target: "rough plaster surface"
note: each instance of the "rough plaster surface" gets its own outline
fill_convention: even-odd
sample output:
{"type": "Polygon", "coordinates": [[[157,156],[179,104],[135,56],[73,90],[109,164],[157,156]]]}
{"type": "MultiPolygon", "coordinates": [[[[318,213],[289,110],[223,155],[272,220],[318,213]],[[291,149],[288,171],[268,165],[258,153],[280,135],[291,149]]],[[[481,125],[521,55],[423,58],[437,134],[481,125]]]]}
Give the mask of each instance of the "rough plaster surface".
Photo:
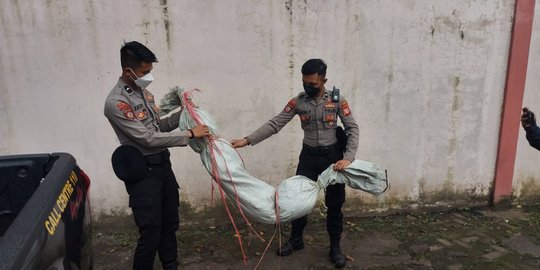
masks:
{"type": "MultiPolygon", "coordinates": [[[[156,81],[149,88],[159,100],[169,87],[179,85],[188,89],[196,87],[204,91],[194,97],[200,106],[214,115],[224,138],[243,137],[280,111],[291,97],[301,91],[300,66],[309,58],[323,58],[329,66],[327,87],[336,85],[349,100],[352,111],[360,126],[360,142],[357,158],[373,161],[388,169],[393,188],[379,202],[382,208],[387,200],[433,202],[426,195],[440,193],[486,196],[493,179],[498,133],[514,1],[470,0],[440,1],[243,1],[29,1],[0,1],[0,98],[0,152],[9,154],[65,151],[73,154],[92,179],[93,206],[100,212],[127,208],[127,197],[124,186],[113,175],[109,156],[117,145],[115,135],[102,113],[104,99],[120,75],[119,50],[123,41],[138,40],[150,47],[160,59],[153,72],[156,81]]],[[[302,133],[296,118],[277,135],[256,146],[241,149],[247,168],[254,175],[275,185],[294,173],[301,145],[302,133]]],[[[210,202],[210,178],[196,154],[188,148],[172,149],[173,166],[182,190],[181,197],[199,208],[210,202]]],[[[517,172],[525,178],[539,175],[540,171],[533,161],[520,160],[517,172]]],[[[528,81],[526,96],[538,101],[539,95],[532,93],[537,83],[528,81]]],[[[535,159],[536,153],[526,149],[520,140],[520,150],[535,159]]],[[[349,190],[348,197],[366,198],[365,194],[349,190]]],[[[530,59],[537,59],[540,51],[533,48],[530,59]]],[[[538,23],[536,19],[533,45],[537,42],[538,23]]],[[[528,72],[535,72],[535,66],[531,64],[528,72]]]]}

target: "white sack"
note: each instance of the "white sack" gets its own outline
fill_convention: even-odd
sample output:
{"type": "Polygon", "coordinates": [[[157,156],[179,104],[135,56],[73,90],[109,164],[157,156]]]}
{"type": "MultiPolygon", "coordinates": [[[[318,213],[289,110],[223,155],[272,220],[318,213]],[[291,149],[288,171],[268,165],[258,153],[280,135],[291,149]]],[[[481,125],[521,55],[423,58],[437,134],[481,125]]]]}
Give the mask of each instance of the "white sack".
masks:
{"type": "MultiPolygon", "coordinates": [[[[248,216],[261,223],[276,224],[275,189],[267,183],[252,176],[246,171],[242,160],[237,151],[226,141],[217,137],[218,129],[213,117],[207,112],[191,106],[187,100],[189,93],[185,93],[182,89],[176,88],[171,91],[185,97],[181,104],[188,107],[182,110],[179,129],[186,130],[197,126],[196,118],[200,119],[201,123],[208,126],[214,138],[191,139],[189,144],[192,149],[200,154],[201,160],[210,175],[214,175],[215,170],[218,174],[220,179],[215,179],[232,201],[240,206],[242,211],[248,216]]],[[[353,188],[362,190],[378,196],[387,189],[388,185],[385,171],[379,168],[375,164],[365,161],[355,160],[342,172],[337,172],[332,169],[332,165],[322,173],[319,179],[315,182],[304,176],[294,176],[284,180],[278,187],[279,222],[288,222],[310,213],[315,205],[317,200],[319,191],[324,189],[329,185],[337,183],[343,183],[353,188]]],[[[162,100],[162,107],[173,108],[170,100],[162,100]]],[[[168,95],[169,98],[175,95],[168,95]]]]}

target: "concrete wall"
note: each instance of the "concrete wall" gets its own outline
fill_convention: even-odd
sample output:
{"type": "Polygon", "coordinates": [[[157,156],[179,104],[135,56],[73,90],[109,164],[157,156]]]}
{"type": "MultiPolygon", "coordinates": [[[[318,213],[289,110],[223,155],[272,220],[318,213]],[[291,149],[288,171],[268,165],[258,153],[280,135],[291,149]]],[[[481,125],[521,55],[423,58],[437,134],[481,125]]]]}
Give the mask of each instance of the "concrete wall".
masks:
{"type": "MultiPolygon", "coordinates": [[[[371,209],[424,205],[486,203],[493,176],[513,10],[513,0],[366,1],[171,1],[161,0],[117,1],[20,0],[0,2],[0,66],[0,153],[7,154],[66,151],[72,153],[92,179],[92,204],[99,213],[128,208],[124,186],[113,175],[109,156],[117,145],[116,137],[102,113],[104,100],[120,74],[119,50],[124,41],[139,40],[155,52],[159,60],[152,73],[156,79],[150,88],[158,99],[172,86],[203,89],[194,101],[214,115],[224,138],[243,137],[281,110],[289,99],[302,90],[300,67],[309,58],[323,58],[328,64],[328,86],[336,85],[349,100],[352,111],[360,126],[361,135],[357,158],[375,162],[388,169],[392,187],[380,201],[358,191],[348,190],[349,201],[361,200],[372,204],[371,209]]],[[[303,136],[296,118],[277,135],[258,145],[240,150],[250,173],[276,186],[283,179],[294,174],[303,136]]],[[[188,148],[174,148],[172,152],[173,166],[181,187],[181,198],[197,207],[208,205],[210,200],[210,178],[195,153],[188,148]]],[[[522,161],[519,170],[522,179],[540,175],[535,162],[522,161]]],[[[531,58],[539,57],[540,51],[533,48],[531,58]]],[[[533,89],[537,83],[528,81],[528,89],[533,89]]]]}

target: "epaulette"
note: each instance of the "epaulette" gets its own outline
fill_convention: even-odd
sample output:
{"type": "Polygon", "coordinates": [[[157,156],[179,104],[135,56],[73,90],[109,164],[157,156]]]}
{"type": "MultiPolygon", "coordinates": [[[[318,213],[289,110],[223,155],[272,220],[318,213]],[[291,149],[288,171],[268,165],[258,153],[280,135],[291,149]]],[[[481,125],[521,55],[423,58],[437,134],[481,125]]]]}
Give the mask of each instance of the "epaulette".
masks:
{"type": "Polygon", "coordinates": [[[297,99],[302,100],[310,97],[303,91],[301,92],[297,95],[297,99]]]}
{"type": "Polygon", "coordinates": [[[123,88],[123,90],[127,92],[128,94],[132,94],[133,92],[133,90],[127,85],[126,84],[123,88]]]}
{"type": "Polygon", "coordinates": [[[332,91],[331,94],[331,101],[335,103],[339,103],[340,99],[340,90],[334,86],[332,91]]]}

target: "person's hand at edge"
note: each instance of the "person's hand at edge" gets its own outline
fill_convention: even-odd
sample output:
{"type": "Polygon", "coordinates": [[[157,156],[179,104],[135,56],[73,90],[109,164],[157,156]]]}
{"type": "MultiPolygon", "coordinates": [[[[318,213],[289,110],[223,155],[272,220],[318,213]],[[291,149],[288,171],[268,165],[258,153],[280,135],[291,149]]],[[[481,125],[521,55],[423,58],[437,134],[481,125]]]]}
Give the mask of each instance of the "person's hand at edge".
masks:
{"type": "Polygon", "coordinates": [[[199,138],[210,135],[210,131],[207,125],[199,125],[189,130],[191,133],[191,137],[189,138],[199,138]]]}
{"type": "Polygon", "coordinates": [[[526,107],[525,106],[522,110],[521,121],[522,127],[525,128],[531,127],[536,125],[536,121],[534,113],[531,111],[526,107]]]}
{"type": "Polygon", "coordinates": [[[235,148],[241,148],[249,144],[248,140],[245,138],[241,138],[243,139],[233,139],[231,142],[232,147],[235,148]]]}
{"type": "Polygon", "coordinates": [[[351,163],[351,161],[347,160],[338,160],[334,165],[333,169],[336,171],[344,171],[346,167],[348,167],[351,163]]]}

